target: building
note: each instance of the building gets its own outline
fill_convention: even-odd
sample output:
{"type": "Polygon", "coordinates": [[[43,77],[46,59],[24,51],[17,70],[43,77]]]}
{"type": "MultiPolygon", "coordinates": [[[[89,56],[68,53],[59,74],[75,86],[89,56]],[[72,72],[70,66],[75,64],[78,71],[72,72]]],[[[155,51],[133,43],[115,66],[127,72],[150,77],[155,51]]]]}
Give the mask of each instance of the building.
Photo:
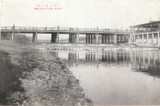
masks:
{"type": "Polygon", "coordinates": [[[130,27],[130,32],[131,30],[129,38],[129,43],[133,43],[139,45],[148,46],[152,46],[159,47],[160,45],[160,21],[149,21],[151,22],[147,23],[136,25],[130,27]]]}

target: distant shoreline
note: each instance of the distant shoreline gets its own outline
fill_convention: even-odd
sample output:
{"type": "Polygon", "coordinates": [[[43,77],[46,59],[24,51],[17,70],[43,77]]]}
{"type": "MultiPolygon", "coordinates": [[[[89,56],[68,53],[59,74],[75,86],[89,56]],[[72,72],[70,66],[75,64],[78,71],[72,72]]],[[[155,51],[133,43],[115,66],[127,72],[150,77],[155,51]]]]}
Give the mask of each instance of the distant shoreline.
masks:
{"type": "Polygon", "coordinates": [[[123,44],[107,44],[109,45],[105,44],[61,44],[45,43],[38,43],[37,45],[38,49],[43,49],[51,51],[52,50],[159,50],[159,47],[151,46],[140,46],[132,44],[127,44],[129,43],[123,44]]]}

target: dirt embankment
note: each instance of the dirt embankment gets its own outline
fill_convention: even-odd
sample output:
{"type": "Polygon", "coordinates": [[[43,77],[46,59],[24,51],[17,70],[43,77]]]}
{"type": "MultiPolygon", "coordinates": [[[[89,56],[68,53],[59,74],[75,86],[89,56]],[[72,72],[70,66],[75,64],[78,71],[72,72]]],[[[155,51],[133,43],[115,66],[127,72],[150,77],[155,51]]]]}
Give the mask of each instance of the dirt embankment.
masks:
{"type": "Polygon", "coordinates": [[[26,45],[13,42],[12,43],[8,41],[3,41],[1,47],[2,50],[8,53],[9,53],[11,63],[18,67],[22,70],[17,70],[22,73],[17,78],[20,83],[19,83],[22,90],[17,90],[13,91],[8,94],[7,93],[7,98],[11,104],[17,104],[25,106],[92,106],[92,101],[86,98],[83,90],[79,85],[79,81],[74,77],[70,71],[61,60],[54,55],[47,51],[43,50],[38,50],[33,48],[33,45],[26,45]]]}

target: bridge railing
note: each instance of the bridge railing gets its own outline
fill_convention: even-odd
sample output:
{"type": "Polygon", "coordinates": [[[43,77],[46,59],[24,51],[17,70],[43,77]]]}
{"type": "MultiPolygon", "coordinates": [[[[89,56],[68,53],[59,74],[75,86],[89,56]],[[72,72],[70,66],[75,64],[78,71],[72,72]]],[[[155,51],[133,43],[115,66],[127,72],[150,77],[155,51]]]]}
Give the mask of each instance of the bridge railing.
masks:
{"type": "Polygon", "coordinates": [[[36,27],[22,26],[2,26],[1,29],[8,30],[37,30],[52,31],[52,30],[59,31],[90,31],[95,32],[93,31],[98,32],[111,32],[109,33],[118,32],[122,32],[126,33],[127,32],[131,32],[129,30],[115,29],[106,29],[92,28],[80,28],[66,27],[36,27]]]}

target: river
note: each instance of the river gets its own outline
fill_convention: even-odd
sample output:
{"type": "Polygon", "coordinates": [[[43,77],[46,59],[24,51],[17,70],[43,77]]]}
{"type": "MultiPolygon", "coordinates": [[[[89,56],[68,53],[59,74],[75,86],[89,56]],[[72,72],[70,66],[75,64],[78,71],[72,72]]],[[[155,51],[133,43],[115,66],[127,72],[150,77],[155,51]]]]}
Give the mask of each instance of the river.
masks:
{"type": "Polygon", "coordinates": [[[160,104],[160,51],[156,50],[100,50],[94,50],[90,51],[84,50],[76,50],[72,51],[64,50],[55,50],[51,52],[53,52],[57,54],[67,65],[72,72],[75,77],[80,80],[80,86],[84,89],[85,93],[85,96],[93,101],[94,105],[98,105],[120,104],[118,105],[127,104],[139,104],[148,105],[152,104],[157,105],[155,104],[160,104]]]}

